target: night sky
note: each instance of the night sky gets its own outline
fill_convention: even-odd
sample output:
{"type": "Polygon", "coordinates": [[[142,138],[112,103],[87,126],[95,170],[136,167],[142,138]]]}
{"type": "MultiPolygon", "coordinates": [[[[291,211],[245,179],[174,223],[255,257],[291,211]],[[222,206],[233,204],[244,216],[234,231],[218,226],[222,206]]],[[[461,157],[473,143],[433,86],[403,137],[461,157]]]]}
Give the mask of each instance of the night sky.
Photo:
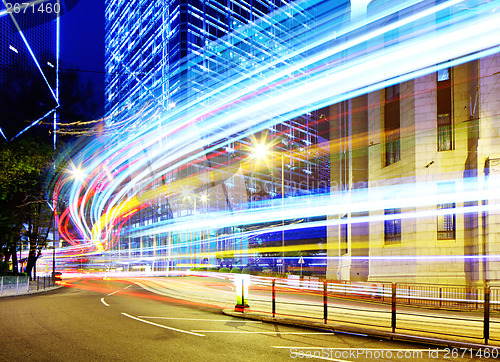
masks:
{"type": "Polygon", "coordinates": [[[104,101],[104,0],[79,0],[76,6],[66,13],[61,16],[61,37],[60,48],[61,72],[65,69],[78,69],[83,82],[90,81],[94,90],[94,97],[100,108],[103,109],[104,101]]]}

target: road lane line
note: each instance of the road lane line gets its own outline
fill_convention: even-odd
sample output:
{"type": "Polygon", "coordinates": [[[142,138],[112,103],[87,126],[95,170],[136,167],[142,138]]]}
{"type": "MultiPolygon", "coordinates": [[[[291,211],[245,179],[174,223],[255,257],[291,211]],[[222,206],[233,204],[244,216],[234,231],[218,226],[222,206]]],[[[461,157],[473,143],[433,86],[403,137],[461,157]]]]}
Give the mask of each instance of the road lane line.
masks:
{"type": "Polygon", "coordinates": [[[110,305],[105,302],[103,297],[102,299],[101,297],[100,301],[106,306],[109,307],[110,305]]]}
{"type": "Polygon", "coordinates": [[[204,337],[205,335],[188,331],[178,329],[171,327],[166,326],[152,322],[136,317],[130,315],[122,312],[121,314],[129,318],[139,321],[162,328],[170,330],[179,332],[193,335],[197,336],[204,337]]]}
{"type": "Polygon", "coordinates": [[[126,289],[127,289],[131,287],[132,286],[134,285],[133,284],[129,285],[123,288],[126,289]]]}
{"type": "Polygon", "coordinates": [[[219,322],[243,323],[253,323],[262,324],[262,321],[252,321],[232,320],[212,319],[204,319],[190,318],[170,317],[165,317],[145,316],[137,316],[141,318],[155,319],[176,320],[197,321],[219,322]]]}
{"type": "Polygon", "coordinates": [[[230,333],[251,334],[278,334],[299,335],[334,335],[334,333],[332,332],[287,332],[265,331],[230,331],[226,330],[222,331],[206,330],[192,330],[193,332],[208,333],[230,333]]]}
{"type": "Polygon", "coordinates": [[[106,295],[110,296],[114,294],[120,292],[118,291],[119,290],[115,291],[106,295]]]}

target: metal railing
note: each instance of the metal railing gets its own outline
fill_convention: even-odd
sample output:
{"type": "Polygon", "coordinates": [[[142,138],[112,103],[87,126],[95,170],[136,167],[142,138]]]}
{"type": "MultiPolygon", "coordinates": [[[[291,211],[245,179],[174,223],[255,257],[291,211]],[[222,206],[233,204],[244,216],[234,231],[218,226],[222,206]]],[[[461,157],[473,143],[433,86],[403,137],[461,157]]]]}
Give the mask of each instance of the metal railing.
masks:
{"type": "Polygon", "coordinates": [[[0,279],[0,295],[9,294],[18,294],[21,292],[29,292],[29,280],[27,276],[2,276],[0,279]]]}
{"type": "Polygon", "coordinates": [[[394,333],[399,332],[420,334],[424,333],[439,336],[455,337],[457,339],[470,339],[483,342],[487,344],[491,341],[500,342],[500,317],[496,312],[500,310],[500,287],[487,285],[475,288],[439,285],[324,281],[316,278],[298,278],[288,279],[257,277],[252,277],[252,285],[264,287],[272,292],[267,297],[255,299],[256,305],[263,312],[275,315],[298,317],[321,320],[325,323],[331,322],[372,327],[394,333]]]}
{"type": "MultiPolygon", "coordinates": [[[[396,283],[396,291],[398,300],[398,304],[405,305],[426,306],[435,308],[439,308],[467,310],[483,310],[484,286],[472,287],[449,285],[416,284],[402,283],[396,283]]],[[[337,281],[328,281],[328,289],[333,295],[356,299],[380,299],[384,302],[390,304],[392,301],[392,283],[380,283],[337,281]]],[[[321,289],[319,278],[303,278],[299,279],[286,279],[283,285],[310,289],[321,289]]],[[[490,290],[491,303],[490,308],[493,310],[500,310],[500,287],[491,285],[490,290]]]]}
{"type": "Polygon", "coordinates": [[[15,295],[31,293],[31,292],[43,290],[54,287],[56,282],[52,276],[37,277],[33,280],[29,280],[28,276],[0,276],[0,296],[7,295],[15,295]]]}

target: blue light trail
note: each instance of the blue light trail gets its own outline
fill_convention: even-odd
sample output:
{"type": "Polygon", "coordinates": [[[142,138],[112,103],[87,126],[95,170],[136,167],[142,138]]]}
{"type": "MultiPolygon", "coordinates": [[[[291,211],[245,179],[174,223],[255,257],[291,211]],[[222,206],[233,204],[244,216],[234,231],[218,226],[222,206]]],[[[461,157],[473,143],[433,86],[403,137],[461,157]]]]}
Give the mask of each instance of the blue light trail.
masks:
{"type": "MultiPolygon", "coordinates": [[[[231,143],[313,110],[469,61],[499,53],[500,24],[498,17],[499,1],[482,2],[452,0],[436,5],[434,1],[413,1],[391,2],[363,18],[348,21],[350,14],[331,10],[331,1],[299,1],[292,4],[306,11],[314,9],[318,14],[315,22],[309,27],[293,24],[282,33],[284,37],[268,41],[275,49],[271,54],[268,47],[248,60],[234,59],[220,75],[203,66],[204,60],[194,55],[185,59],[185,70],[197,65],[204,71],[200,78],[207,90],[201,97],[187,97],[168,110],[160,109],[150,112],[154,104],[148,104],[134,116],[123,120],[117,114],[103,134],[68,151],[73,166],[83,171],[78,178],[70,167],[63,169],[54,180],[54,201],[68,206],[60,220],[60,233],[73,245],[91,242],[96,252],[110,250],[120,237],[136,237],[169,233],[193,233],[205,230],[355,212],[380,210],[391,207],[417,207],[439,203],[489,200],[499,181],[492,176],[487,183],[475,178],[463,181],[463,192],[440,194],[428,191],[435,184],[423,183],[378,188],[349,195],[348,199],[341,193],[326,196],[320,195],[286,199],[284,206],[280,200],[262,201],[258,208],[251,210],[240,204],[241,211],[197,213],[185,217],[161,221],[151,218],[151,225],[131,227],[125,223],[143,208],[154,205],[161,198],[179,198],[186,189],[194,193],[226,178],[221,169],[212,169],[170,183],[171,176],[188,165],[207,159],[211,153],[230,147],[231,143]],[[398,37],[387,43],[384,35],[396,32],[398,37]],[[395,13],[399,13],[398,20],[379,23],[395,13]],[[71,235],[67,225],[73,225],[79,235],[71,235]],[[451,10],[454,16],[442,15],[444,10],[451,10]]],[[[241,47],[252,37],[269,38],[269,29],[273,27],[287,27],[288,9],[282,9],[265,19],[239,29],[230,36],[210,45],[215,49],[212,60],[216,61],[241,47]]],[[[342,220],[331,219],[280,226],[240,234],[240,239],[271,232],[337,224],[342,220]]],[[[226,165],[242,177],[254,167],[249,157],[226,165]]],[[[455,213],[480,212],[499,209],[498,205],[493,202],[455,209],[455,213]]],[[[350,222],[385,221],[391,215],[371,215],[355,218],[350,222]]],[[[400,215],[413,218],[439,214],[446,211],[436,210],[400,215]]],[[[184,241],[178,246],[184,248],[194,245],[184,241]]],[[[278,155],[270,163],[277,168],[278,155]]],[[[214,239],[203,241],[209,245],[214,239]]]]}

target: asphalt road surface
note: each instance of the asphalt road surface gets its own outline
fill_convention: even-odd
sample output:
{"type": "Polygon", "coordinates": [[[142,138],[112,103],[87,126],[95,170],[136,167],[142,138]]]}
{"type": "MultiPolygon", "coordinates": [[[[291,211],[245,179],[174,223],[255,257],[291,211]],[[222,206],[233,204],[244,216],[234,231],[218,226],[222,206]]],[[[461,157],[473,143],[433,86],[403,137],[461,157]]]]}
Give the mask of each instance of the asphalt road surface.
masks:
{"type": "MultiPolygon", "coordinates": [[[[397,308],[397,332],[436,338],[451,339],[472,343],[482,343],[484,315],[482,311],[451,310],[423,308],[398,304],[397,308]]],[[[185,300],[204,302],[216,305],[222,308],[230,308],[234,305],[235,297],[235,291],[232,281],[224,278],[186,276],[188,277],[144,277],[130,280],[153,292],[185,300]]],[[[328,323],[334,325],[339,324],[388,332],[391,332],[391,304],[381,304],[379,300],[347,299],[340,296],[332,297],[331,295],[328,299],[328,323]]],[[[286,316],[307,317],[315,318],[317,322],[323,320],[323,300],[322,291],[306,290],[276,287],[276,313],[286,316]]],[[[271,313],[271,286],[251,285],[248,297],[248,302],[251,310],[256,312],[271,313]]],[[[497,347],[500,339],[500,316],[496,312],[490,314],[490,340],[495,342],[497,347]]]]}
{"type": "Polygon", "coordinates": [[[100,280],[91,279],[68,281],[67,287],[51,292],[25,296],[0,298],[0,360],[11,361],[282,361],[290,360],[379,361],[479,360],[472,351],[458,350],[452,359],[452,351],[445,351],[432,347],[329,332],[284,326],[240,319],[222,315],[220,308],[211,305],[178,300],[146,291],[137,285],[126,281],[100,280]]]}

